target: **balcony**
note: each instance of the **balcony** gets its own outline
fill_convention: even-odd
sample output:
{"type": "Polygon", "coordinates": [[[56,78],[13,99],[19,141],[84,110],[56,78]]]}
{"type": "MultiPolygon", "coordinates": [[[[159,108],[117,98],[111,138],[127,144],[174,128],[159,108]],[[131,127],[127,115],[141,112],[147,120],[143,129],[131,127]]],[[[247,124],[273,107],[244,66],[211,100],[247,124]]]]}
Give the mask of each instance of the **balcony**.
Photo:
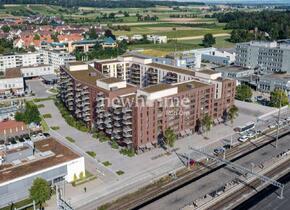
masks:
{"type": "Polygon", "coordinates": [[[121,127],[121,124],[119,122],[115,122],[114,125],[116,127],[121,127]]]}
{"type": "Polygon", "coordinates": [[[98,119],[96,122],[97,125],[103,124],[105,122],[101,119],[98,119]]]}
{"type": "Polygon", "coordinates": [[[113,119],[119,121],[121,120],[121,117],[117,116],[114,116],[113,119]]]}
{"type": "Polygon", "coordinates": [[[123,124],[126,125],[132,125],[132,122],[130,121],[124,121],[123,124]]]}
{"type": "Polygon", "coordinates": [[[132,109],[130,108],[123,108],[122,111],[123,113],[132,112],[132,109]]]}
{"type": "Polygon", "coordinates": [[[123,133],[123,137],[127,138],[131,138],[132,136],[132,134],[130,133],[123,133]]]}
{"type": "Polygon", "coordinates": [[[125,120],[132,119],[132,116],[127,114],[123,116],[124,121],[125,120]]]}
{"type": "Polygon", "coordinates": [[[112,129],[106,129],[105,133],[109,135],[113,134],[112,133],[112,129]]]}
{"type": "Polygon", "coordinates": [[[103,125],[99,124],[101,125],[99,125],[96,127],[100,130],[103,130],[104,129],[103,125]]]}
{"type": "Polygon", "coordinates": [[[105,127],[108,128],[112,128],[113,127],[112,124],[105,124],[105,127]]]}
{"type": "Polygon", "coordinates": [[[86,117],[83,119],[85,122],[89,122],[91,120],[90,117],[86,117]]]}
{"type": "Polygon", "coordinates": [[[132,131],[132,128],[128,126],[126,126],[123,130],[123,132],[128,132],[132,131]]]}

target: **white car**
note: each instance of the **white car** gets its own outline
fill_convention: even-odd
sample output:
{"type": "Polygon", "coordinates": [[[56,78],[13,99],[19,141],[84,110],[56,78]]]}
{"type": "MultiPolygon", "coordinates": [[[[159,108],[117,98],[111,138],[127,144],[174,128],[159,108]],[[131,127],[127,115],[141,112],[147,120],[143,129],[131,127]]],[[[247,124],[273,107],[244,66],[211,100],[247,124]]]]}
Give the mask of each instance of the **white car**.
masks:
{"type": "Polygon", "coordinates": [[[268,126],[271,130],[272,129],[276,127],[276,125],[272,124],[268,126]]]}
{"type": "Polygon", "coordinates": [[[247,136],[241,136],[241,138],[240,136],[238,140],[241,142],[245,142],[250,138],[247,136]]]}
{"type": "Polygon", "coordinates": [[[249,138],[252,138],[256,136],[254,135],[256,135],[254,131],[249,131],[247,134],[248,139],[249,138]]]}

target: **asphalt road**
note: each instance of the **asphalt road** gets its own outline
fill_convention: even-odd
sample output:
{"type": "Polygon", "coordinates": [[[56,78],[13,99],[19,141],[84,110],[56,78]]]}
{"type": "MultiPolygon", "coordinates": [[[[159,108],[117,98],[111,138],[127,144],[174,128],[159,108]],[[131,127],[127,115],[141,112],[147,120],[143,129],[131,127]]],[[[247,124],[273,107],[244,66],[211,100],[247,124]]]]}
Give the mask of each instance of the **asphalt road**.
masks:
{"type": "MultiPolygon", "coordinates": [[[[202,178],[197,181],[190,184],[158,200],[153,202],[142,208],[144,210],[154,210],[161,209],[174,210],[179,209],[208,193],[212,192],[216,190],[223,185],[238,176],[226,168],[222,168],[202,178]]],[[[251,163],[258,164],[269,159],[274,156],[275,156],[283,151],[287,151],[290,146],[289,136],[285,136],[279,140],[279,145],[277,149],[275,149],[273,144],[270,144],[236,161],[236,163],[248,168],[251,168],[251,163]]],[[[259,207],[254,209],[260,209],[259,207]]],[[[288,188],[284,190],[289,190],[288,188]]]]}

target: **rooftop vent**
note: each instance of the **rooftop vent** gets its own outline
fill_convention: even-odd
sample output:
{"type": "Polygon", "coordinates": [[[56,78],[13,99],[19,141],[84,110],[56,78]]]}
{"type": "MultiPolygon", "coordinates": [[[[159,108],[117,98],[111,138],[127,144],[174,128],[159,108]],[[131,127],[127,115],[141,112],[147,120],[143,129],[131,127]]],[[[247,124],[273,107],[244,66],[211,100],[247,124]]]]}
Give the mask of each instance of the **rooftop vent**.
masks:
{"type": "Polygon", "coordinates": [[[95,72],[90,72],[90,76],[92,77],[96,77],[97,75],[97,73],[95,72]]]}

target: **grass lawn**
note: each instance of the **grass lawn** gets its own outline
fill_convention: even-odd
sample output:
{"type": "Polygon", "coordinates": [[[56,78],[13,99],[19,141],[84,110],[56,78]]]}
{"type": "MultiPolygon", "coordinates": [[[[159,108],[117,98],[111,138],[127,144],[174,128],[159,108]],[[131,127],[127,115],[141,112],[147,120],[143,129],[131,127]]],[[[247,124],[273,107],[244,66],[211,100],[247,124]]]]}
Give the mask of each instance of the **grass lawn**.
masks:
{"type": "Polygon", "coordinates": [[[112,165],[112,163],[108,161],[105,161],[101,163],[103,164],[103,165],[107,167],[112,165]]]}
{"type": "Polygon", "coordinates": [[[40,121],[42,128],[43,132],[48,132],[49,131],[49,127],[43,117],[41,119],[41,123],[40,121]]]}
{"type": "Polygon", "coordinates": [[[69,142],[74,143],[75,143],[75,140],[71,137],[67,136],[66,138],[69,142]]]}
{"type": "Polygon", "coordinates": [[[125,172],[121,170],[119,170],[115,172],[119,175],[123,175],[125,172]]]}
{"type": "Polygon", "coordinates": [[[52,118],[52,115],[48,113],[47,114],[43,114],[43,118],[52,118]]]}
{"type": "MultiPolygon", "coordinates": [[[[203,48],[202,43],[202,39],[195,39],[191,40],[187,40],[169,41],[168,43],[164,44],[142,44],[130,45],[128,46],[130,50],[136,50],[140,49],[140,53],[147,55],[154,56],[164,56],[172,52],[176,51],[193,50],[191,49],[203,48]],[[141,50],[143,49],[144,51],[141,50]]],[[[222,48],[230,48],[235,46],[235,44],[227,41],[228,37],[217,37],[216,39],[216,43],[213,47],[222,48]]]]}
{"type": "MultiPolygon", "coordinates": [[[[17,208],[20,208],[24,206],[32,203],[32,200],[30,199],[27,199],[23,200],[14,204],[13,207],[9,206],[8,206],[1,208],[0,209],[1,210],[9,210],[17,208]]],[[[33,206],[26,208],[26,210],[33,210],[33,206]]],[[[39,205],[36,205],[36,208],[39,208],[39,205]]]]}
{"type": "Polygon", "coordinates": [[[50,128],[53,130],[59,130],[61,128],[58,126],[51,126],[50,128]]]}
{"type": "Polygon", "coordinates": [[[38,103],[37,108],[44,108],[46,106],[43,104],[39,104],[38,103]]]}
{"type": "Polygon", "coordinates": [[[95,158],[96,157],[96,153],[93,151],[87,151],[86,153],[92,157],[95,158]]]}

